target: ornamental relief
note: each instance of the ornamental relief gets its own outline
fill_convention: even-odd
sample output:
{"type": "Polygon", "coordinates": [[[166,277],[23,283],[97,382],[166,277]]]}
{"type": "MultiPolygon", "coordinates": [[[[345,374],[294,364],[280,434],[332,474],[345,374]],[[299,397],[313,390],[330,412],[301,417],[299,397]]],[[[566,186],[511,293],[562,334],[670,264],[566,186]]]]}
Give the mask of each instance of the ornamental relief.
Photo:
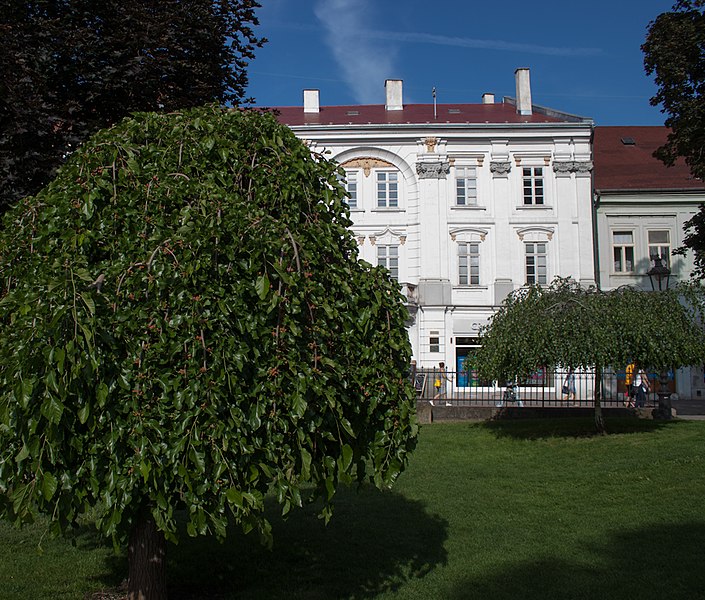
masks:
{"type": "Polygon", "coordinates": [[[563,174],[578,173],[583,174],[592,172],[593,165],[592,161],[555,161],[553,164],[553,169],[556,174],[563,174]]]}
{"type": "Polygon", "coordinates": [[[500,176],[507,175],[511,170],[511,161],[490,161],[490,171],[495,175],[500,176]]]}
{"type": "Polygon", "coordinates": [[[445,179],[450,170],[450,164],[447,160],[442,162],[420,162],[416,164],[416,171],[420,179],[445,179]]]}
{"type": "Polygon", "coordinates": [[[476,230],[471,230],[463,229],[463,230],[450,231],[450,236],[452,241],[478,241],[483,242],[485,241],[487,233],[486,231],[476,230]],[[457,238],[461,238],[460,240],[457,238]]]}
{"type": "Polygon", "coordinates": [[[344,168],[362,168],[365,177],[369,177],[370,173],[373,168],[389,168],[396,169],[396,166],[384,160],[373,158],[356,158],[347,161],[340,166],[344,168]]]}
{"type": "Polygon", "coordinates": [[[526,228],[516,231],[518,237],[520,241],[540,242],[546,239],[549,241],[553,240],[554,230],[552,229],[540,227],[541,228],[526,228]]]}
{"type": "Polygon", "coordinates": [[[435,137],[429,137],[425,138],[424,142],[426,146],[426,151],[429,153],[433,153],[439,141],[439,139],[435,137]]]}
{"type": "Polygon", "coordinates": [[[383,244],[393,243],[394,240],[398,240],[399,244],[403,246],[406,242],[407,236],[405,233],[394,231],[388,228],[385,230],[380,232],[369,234],[369,238],[371,245],[375,246],[379,240],[383,244]]]}

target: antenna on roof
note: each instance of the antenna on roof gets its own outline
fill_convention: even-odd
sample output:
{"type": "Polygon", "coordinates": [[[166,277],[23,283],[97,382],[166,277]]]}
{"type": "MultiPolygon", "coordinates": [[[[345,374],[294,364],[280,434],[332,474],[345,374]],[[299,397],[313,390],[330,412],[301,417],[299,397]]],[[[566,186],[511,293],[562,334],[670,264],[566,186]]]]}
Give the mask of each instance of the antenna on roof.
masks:
{"type": "Polygon", "coordinates": [[[434,119],[438,118],[437,117],[436,95],[436,90],[435,85],[432,89],[433,102],[434,110],[434,119]]]}

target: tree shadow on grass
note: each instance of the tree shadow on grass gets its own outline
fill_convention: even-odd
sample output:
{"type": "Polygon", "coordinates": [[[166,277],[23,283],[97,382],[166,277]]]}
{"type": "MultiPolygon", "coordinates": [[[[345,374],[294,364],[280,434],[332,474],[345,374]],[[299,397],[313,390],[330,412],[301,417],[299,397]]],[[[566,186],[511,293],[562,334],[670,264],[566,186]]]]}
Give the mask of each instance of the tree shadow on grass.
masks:
{"type": "MultiPolygon", "coordinates": [[[[498,438],[510,438],[526,440],[535,440],[552,438],[583,437],[593,437],[600,436],[596,429],[594,419],[590,417],[580,417],[576,418],[502,419],[483,422],[478,425],[488,430],[498,438]]],[[[670,421],[640,419],[632,417],[613,417],[605,420],[608,435],[617,434],[646,433],[652,433],[663,429],[682,426],[684,422],[676,420],[670,421]]]]}
{"type": "Polygon", "coordinates": [[[705,586],[705,544],[705,524],[700,522],[675,526],[664,526],[617,532],[604,546],[576,548],[574,561],[562,556],[548,557],[537,547],[536,553],[545,555],[540,560],[525,562],[508,560],[487,576],[467,579],[457,582],[445,596],[450,600],[514,600],[518,598],[525,600],[590,600],[599,598],[605,600],[691,600],[703,597],[705,586]]]}
{"type": "Polygon", "coordinates": [[[327,526],[318,518],[313,506],[293,512],[286,521],[277,515],[280,509],[273,502],[266,511],[273,528],[274,546],[271,551],[263,548],[255,535],[245,536],[232,527],[224,545],[209,537],[189,538],[183,534],[180,545],[169,547],[169,600],[205,598],[272,599],[291,599],[370,598],[383,591],[394,590],[411,579],[422,577],[435,567],[446,563],[445,541],[447,537],[447,523],[436,516],[429,515],[423,505],[392,492],[383,493],[371,488],[364,488],[359,492],[354,489],[340,489],[336,495],[334,516],[327,526]]]}

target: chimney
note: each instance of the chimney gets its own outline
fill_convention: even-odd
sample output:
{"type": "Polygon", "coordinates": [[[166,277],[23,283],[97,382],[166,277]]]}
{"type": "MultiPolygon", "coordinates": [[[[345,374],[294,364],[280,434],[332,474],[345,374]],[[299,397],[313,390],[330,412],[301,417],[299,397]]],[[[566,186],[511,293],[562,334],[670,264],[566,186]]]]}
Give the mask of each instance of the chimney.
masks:
{"type": "Polygon", "coordinates": [[[482,97],[482,103],[485,104],[494,104],[495,100],[495,98],[494,94],[490,93],[484,93],[482,97]]]}
{"type": "Polygon", "coordinates": [[[402,89],[402,80],[395,80],[389,79],[385,81],[386,101],[385,109],[390,111],[395,110],[403,110],[402,89]]]}
{"type": "Polygon", "coordinates": [[[306,89],[303,91],[304,101],[304,113],[319,113],[319,90],[315,89],[306,89]]]}
{"type": "Polygon", "coordinates": [[[516,92],[516,110],[519,115],[532,115],[532,105],[530,81],[530,72],[528,68],[519,68],[515,70],[516,92]]]}

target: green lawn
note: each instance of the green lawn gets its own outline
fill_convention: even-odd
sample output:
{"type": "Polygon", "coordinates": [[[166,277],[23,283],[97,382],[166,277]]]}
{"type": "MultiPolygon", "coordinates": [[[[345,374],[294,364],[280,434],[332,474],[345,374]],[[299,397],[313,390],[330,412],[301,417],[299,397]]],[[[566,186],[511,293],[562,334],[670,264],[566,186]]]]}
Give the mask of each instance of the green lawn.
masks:
{"type": "MultiPolygon", "coordinates": [[[[410,466],[390,493],[346,490],[339,494],[333,519],[326,528],[310,510],[298,511],[285,522],[273,515],[275,546],[269,553],[253,539],[233,534],[223,546],[207,538],[184,538],[179,546],[170,548],[169,571],[171,600],[203,598],[282,599],[390,598],[411,599],[587,599],[690,600],[705,596],[705,421],[652,422],[632,420],[608,421],[610,436],[591,436],[591,420],[437,424],[424,427],[410,466]]],[[[116,586],[126,572],[124,556],[117,556],[87,528],[76,536],[74,545],[65,540],[42,540],[43,555],[36,550],[45,528],[40,524],[19,531],[0,523],[0,597],[7,599],[82,599],[87,592],[116,586]]]]}

